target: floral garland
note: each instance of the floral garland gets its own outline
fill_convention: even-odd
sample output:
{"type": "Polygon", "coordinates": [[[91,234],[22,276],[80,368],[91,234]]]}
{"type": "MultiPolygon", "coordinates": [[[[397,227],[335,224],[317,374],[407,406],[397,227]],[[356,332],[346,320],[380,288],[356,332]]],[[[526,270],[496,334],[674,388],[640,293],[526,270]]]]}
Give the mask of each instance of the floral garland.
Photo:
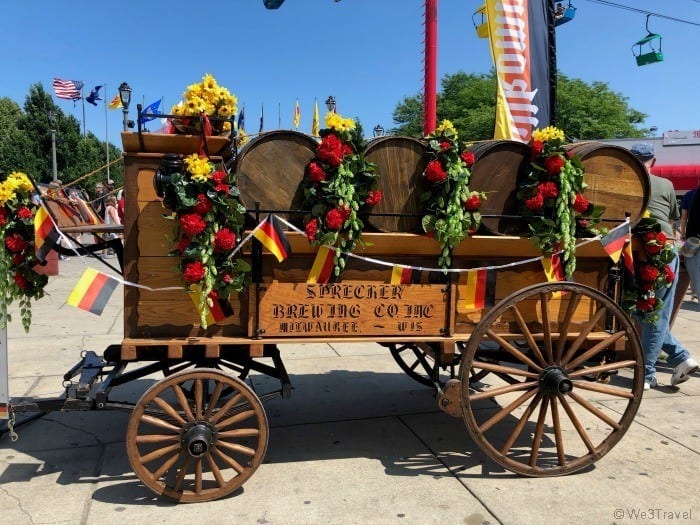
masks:
{"type": "Polygon", "coordinates": [[[437,128],[435,132],[427,136],[428,146],[428,162],[423,175],[427,188],[421,196],[424,212],[422,223],[423,229],[429,236],[433,237],[441,244],[442,250],[437,263],[444,269],[451,267],[451,254],[454,247],[478,229],[481,218],[479,211],[482,200],[487,199],[483,192],[469,191],[470,169],[474,162],[474,153],[465,150],[460,154],[457,144],[458,133],[450,121],[444,120],[437,128]]]}
{"type": "Polygon", "coordinates": [[[563,251],[563,264],[566,277],[571,278],[576,267],[575,248],[576,237],[593,236],[606,233],[605,229],[597,228],[605,207],[592,205],[582,194],[586,186],[584,179],[584,168],[578,156],[569,154],[564,146],[564,133],[559,129],[551,126],[534,132],[530,144],[530,170],[526,179],[520,184],[517,195],[522,207],[522,215],[527,219],[532,241],[545,255],[550,256],[559,250],[563,251]]]}
{"type": "Polygon", "coordinates": [[[657,220],[650,218],[643,218],[633,230],[633,234],[638,240],[643,249],[641,253],[636,254],[634,279],[625,279],[625,284],[623,296],[623,308],[631,314],[638,316],[644,323],[655,323],[659,316],[658,312],[663,305],[663,301],[657,296],[657,292],[663,287],[670,287],[676,275],[670,265],[676,255],[671,246],[667,243],[668,239],[657,220]]]}
{"type": "Polygon", "coordinates": [[[31,300],[37,300],[44,296],[44,288],[48,281],[48,277],[33,271],[38,261],[35,250],[34,216],[39,206],[32,199],[35,191],[33,185],[26,174],[19,172],[12,172],[0,185],[0,299],[3,322],[11,320],[6,308],[18,298],[23,327],[28,333],[31,322],[31,300]]]}
{"type": "Polygon", "coordinates": [[[168,255],[180,256],[180,264],[186,291],[199,293],[198,311],[200,315],[202,328],[206,329],[208,309],[217,299],[226,299],[232,294],[242,291],[250,282],[250,265],[240,258],[230,258],[229,255],[240,239],[240,232],[243,226],[245,209],[237,200],[238,190],[232,175],[220,170],[215,171],[214,166],[207,158],[200,158],[196,153],[184,158],[185,173],[172,173],[166,197],[167,203],[175,213],[173,219],[177,220],[176,246],[168,255]]]}
{"type": "Polygon", "coordinates": [[[374,164],[367,161],[362,153],[364,146],[361,126],[351,119],[329,112],[325,118],[326,128],[320,130],[321,140],[316,149],[316,156],[306,167],[303,184],[305,200],[302,208],[309,211],[305,217],[305,231],[308,241],[315,246],[327,245],[335,247],[334,274],[338,276],[346,264],[343,253],[351,253],[360,239],[364,226],[360,214],[368,208],[380,204],[382,197],[382,191],[377,189],[377,176],[374,164]]]}
{"type": "MultiPolygon", "coordinates": [[[[234,117],[237,112],[237,98],[227,88],[220,86],[212,75],[207,73],[200,82],[187,87],[183,94],[183,99],[171,108],[171,114],[183,117],[196,117],[202,114],[212,117],[227,119],[234,117]]],[[[172,123],[176,130],[181,132],[199,131],[191,128],[191,119],[185,118],[173,118],[172,123]]],[[[227,132],[231,130],[231,121],[218,121],[211,124],[218,132],[227,132]]],[[[200,124],[196,122],[195,128],[200,124]]]]}

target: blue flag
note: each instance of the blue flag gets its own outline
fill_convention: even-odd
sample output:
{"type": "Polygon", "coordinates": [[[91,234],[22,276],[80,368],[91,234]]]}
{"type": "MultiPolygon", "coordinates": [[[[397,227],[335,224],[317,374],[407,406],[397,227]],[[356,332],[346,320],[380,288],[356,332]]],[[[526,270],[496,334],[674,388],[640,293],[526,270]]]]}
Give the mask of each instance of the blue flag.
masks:
{"type": "Polygon", "coordinates": [[[143,124],[150,121],[155,120],[160,113],[159,109],[162,99],[158,99],[158,100],[152,103],[148,106],[142,111],[140,119],[140,123],[143,124]],[[146,116],[146,114],[152,115],[154,116],[146,116]]]}
{"type": "Polygon", "coordinates": [[[101,85],[97,85],[99,86],[95,86],[88,96],[85,99],[87,102],[95,106],[98,106],[97,102],[98,100],[102,100],[99,96],[99,91],[103,86],[101,85]]]}
{"type": "Polygon", "coordinates": [[[245,119],[244,108],[245,107],[243,107],[240,112],[238,117],[237,126],[239,130],[244,130],[245,119]]]}

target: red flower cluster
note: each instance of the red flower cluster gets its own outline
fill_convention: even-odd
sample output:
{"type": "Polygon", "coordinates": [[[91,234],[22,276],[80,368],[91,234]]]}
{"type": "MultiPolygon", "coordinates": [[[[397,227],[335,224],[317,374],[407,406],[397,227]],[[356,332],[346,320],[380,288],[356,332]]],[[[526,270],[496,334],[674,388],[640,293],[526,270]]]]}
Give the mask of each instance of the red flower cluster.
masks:
{"type": "Polygon", "coordinates": [[[546,171],[549,175],[558,175],[561,171],[564,165],[564,159],[559,155],[551,155],[544,160],[544,167],[546,171]]]}
{"type": "Polygon", "coordinates": [[[540,182],[537,186],[538,193],[541,193],[544,199],[549,199],[557,197],[559,193],[559,189],[557,183],[550,181],[545,182],[540,182]]]}
{"type": "Polygon", "coordinates": [[[224,251],[224,252],[233,250],[236,240],[236,234],[228,228],[224,227],[215,233],[214,240],[214,247],[215,251],[224,251]]]}
{"type": "Polygon", "coordinates": [[[451,147],[451,145],[449,141],[443,141],[439,143],[439,146],[442,151],[444,151],[449,150],[451,147]]]}
{"type": "Polygon", "coordinates": [[[307,222],[305,226],[305,231],[307,238],[310,242],[314,241],[318,232],[318,226],[319,228],[318,220],[314,218],[307,222]]]}
{"type": "Polygon", "coordinates": [[[541,154],[544,149],[544,142],[540,141],[533,140],[530,145],[531,159],[532,160],[534,160],[537,156],[541,154]]]}
{"type": "Polygon", "coordinates": [[[654,310],[656,303],[656,297],[639,297],[636,301],[636,306],[641,312],[646,313],[654,310]]]}
{"type": "Polygon", "coordinates": [[[210,212],[213,206],[212,202],[203,192],[197,195],[198,202],[194,208],[194,212],[200,215],[204,215],[209,212],[210,212]]]}
{"type": "Polygon", "coordinates": [[[480,198],[478,194],[474,194],[467,198],[464,202],[464,208],[468,211],[475,211],[479,209],[481,204],[480,198]]]}
{"type": "Polygon", "coordinates": [[[211,176],[212,181],[217,184],[220,184],[224,182],[227,176],[226,172],[219,170],[214,172],[213,172],[211,176]]]}
{"type": "Polygon", "coordinates": [[[675,273],[671,267],[670,265],[666,265],[663,270],[665,275],[665,279],[667,284],[671,284],[673,281],[675,277],[675,273]]]}
{"type": "Polygon", "coordinates": [[[591,205],[588,200],[580,194],[576,194],[575,200],[573,206],[574,210],[579,213],[586,213],[591,205]]]}
{"type": "Polygon", "coordinates": [[[6,224],[8,211],[6,208],[2,207],[0,209],[0,226],[2,226],[6,224]]]}
{"type": "Polygon", "coordinates": [[[19,288],[23,290],[27,289],[29,284],[27,279],[26,278],[22,273],[18,272],[17,271],[14,275],[14,281],[19,288]]]}
{"type": "Polygon", "coordinates": [[[372,191],[370,190],[367,195],[365,202],[370,206],[374,206],[378,205],[381,201],[383,197],[383,192],[380,190],[372,191]]]}
{"type": "Polygon", "coordinates": [[[650,255],[657,255],[661,252],[665,245],[667,241],[667,237],[664,232],[657,232],[650,231],[645,234],[642,239],[643,241],[643,248],[646,253],[650,255]]]}
{"type": "Polygon", "coordinates": [[[15,253],[23,252],[24,250],[28,248],[29,244],[25,241],[21,235],[17,233],[12,234],[7,236],[5,240],[6,247],[10,252],[15,253]]]}
{"type": "Polygon", "coordinates": [[[656,267],[652,265],[647,263],[643,263],[638,267],[639,272],[640,280],[644,282],[654,282],[659,275],[659,271],[656,267]]]}
{"type": "Polygon", "coordinates": [[[199,261],[194,261],[186,264],[183,274],[184,280],[188,283],[196,283],[200,281],[205,277],[206,273],[206,269],[203,264],[199,261]]]}
{"type": "Polygon", "coordinates": [[[465,164],[467,168],[471,168],[475,161],[475,154],[470,151],[466,151],[466,150],[461,153],[460,157],[465,164]]]}
{"type": "Polygon", "coordinates": [[[180,239],[176,249],[181,254],[183,254],[186,248],[190,245],[191,241],[191,239],[187,237],[184,236],[180,238],[180,239]]]}
{"type": "Polygon", "coordinates": [[[196,213],[189,214],[185,214],[180,216],[180,225],[183,231],[187,236],[192,237],[202,232],[206,227],[206,223],[200,215],[196,213]]]}
{"type": "Polygon", "coordinates": [[[445,182],[447,178],[447,174],[441,164],[439,160],[433,160],[428,163],[425,172],[426,179],[430,182],[435,183],[441,183],[445,182]]]}
{"type": "Polygon", "coordinates": [[[307,173],[311,181],[315,183],[322,182],[326,180],[327,175],[320,163],[315,162],[311,162],[307,167],[307,173]]]}
{"type": "Polygon", "coordinates": [[[346,219],[345,216],[345,212],[339,209],[335,208],[329,210],[326,214],[325,218],[325,222],[328,228],[332,230],[339,230],[342,226],[346,219]]]}
{"type": "Polygon", "coordinates": [[[228,184],[224,183],[219,183],[214,186],[215,191],[218,193],[223,193],[227,195],[229,194],[230,189],[228,184]]]}
{"type": "Polygon", "coordinates": [[[320,161],[333,167],[338,167],[342,162],[344,155],[352,152],[350,147],[345,145],[341,139],[337,135],[330,133],[323,138],[317,148],[317,157],[320,161]]]}
{"type": "Polygon", "coordinates": [[[545,202],[544,203],[544,198],[542,194],[538,192],[530,198],[525,200],[525,206],[529,209],[533,211],[541,210],[544,206],[545,202]]]}
{"type": "Polygon", "coordinates": [[[25,207],[22,207],[16,211],[19,218],[25,220],[33,218],[34,214],[33,213],[29,208],[25,207]]]}

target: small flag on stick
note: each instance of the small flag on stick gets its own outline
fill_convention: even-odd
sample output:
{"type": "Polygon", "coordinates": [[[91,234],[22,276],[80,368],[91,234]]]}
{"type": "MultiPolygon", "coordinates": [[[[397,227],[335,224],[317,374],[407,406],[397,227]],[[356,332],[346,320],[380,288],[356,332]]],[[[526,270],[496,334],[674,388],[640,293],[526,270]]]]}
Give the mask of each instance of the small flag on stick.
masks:
{"type": "Polygon", "coordinates": [[[35,240],[35,250],[37,258],[41,262],[45,261],[47,255],[58,243],[60,239],[60,234],[52,218],[42,204],[37,210],[34,218],[35,240]]]}
{"type": "Polygon", "coordinates": [[[313,136],[319,136],[320,132],[319,114],[317,101],[315,101],[315,103],[312,123],[311,134],[313,136]]]}
{"type": "MultiPolygon", "coordinates": [[[[206,305],[207,311],[206,321],[208,326],[221,321],[233,315],[233,308],[227,299],[218,298],[218,299],[212,301],[212,306],[206,305]]],[[[197,286],[192,286],[188,294],[190,297],[196,309],[198,309],[200,304],[201,292],[197,286]]]]}
{"type": "Polygon", "coordinates": [[[293,123],[295,128],[298,128],[300,124],[301,113],[298,99],[297,98],[295,105],[294,116],[293,123]]]}
{"type": "Polygon", "coordinates": [[[271,214],[258,226],[253,234],[255,238],[261,242],[277,259],[280,262],[284,261],[291,252],[291,248],[286,236],[280,225],[275,219],[275,215],[271,214]]]}
{"type": "Polygon", "coordinates": [[[119,283],[119,281],[111,277],[92,268],[87,268],[68,297],[67,304],[77,307],[97,315],[101,315],[106,305],[119,283]]]}
{"type": "Polygon", "coordinates": [[[307,279],[307,283],[314,284],[324,284],[328,283],[333,275],[335,264],[335,250],[325,246],[320,246],[317,253],[309,275],[307,279]]]}
{"type": "MultiPolygon", "coordinates": [[[[542,257],[541,259],[545,275],[548,282],[558,282],[566,280],[565,272],[562,263],[561,256],[559,253],[555,253],[548,257],[542,257]]],[[[554,298],[558,298],[562,296],[562,292],[553,292],[552,297],[554,298]]]]}
{"type": "Polygon", "coordinates": [[[495,302],[496,280],[496,269],[485,268],[467,272],[467,281],[464,290],[464,294],[460,293],[457,308],[460,313],[482,310],[486,307],[494,306],[495,302]]]}
{"type": "Polygon", "coordinates": [[[630,230],[629,227],[629,222],[617,227],[600,239],[602,245],[604,250],[610,257],[614,263],[618,263],[625,245],[628,239],[630,230]]]}
{"type": "Polygon", "coordinates": [[[391,280],[391,284],[416,284],[420,283],[422,275],[422,271],[417,269],[398,266],[394,266],[392,272],[391,280]]]}
{"type": "Polygon", "coordinates": [[[121,99],[120,98],[119,94],[117,94],[113,98],[108,105],[109,110],[110,109],[117,109],[121,107],[122,107],[121,99]]]}

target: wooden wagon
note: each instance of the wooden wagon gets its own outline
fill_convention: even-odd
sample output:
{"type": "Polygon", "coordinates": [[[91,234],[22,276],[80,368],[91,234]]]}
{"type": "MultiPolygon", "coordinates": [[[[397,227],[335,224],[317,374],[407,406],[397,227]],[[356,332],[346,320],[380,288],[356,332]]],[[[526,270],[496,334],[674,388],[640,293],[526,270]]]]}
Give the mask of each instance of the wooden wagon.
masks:
{"type": "MultiPolygon", "coordinates": [[[[619,272],[598,241],[583,242],[576,252],[578,263],[573,282],[546,282],[537,250],[526,237],[477,234],[454,249],[453,268],[489,268],[497,270],[493,307],[477,310],[466,308],[467,272],[426,272],[414,284],[391,284],[392,262],[431,269],[441,248],[436,242],[416,233],[406,233],[411,216],[402,212],[416,204],[410,182],[422,172],[420,143],[407,139],[385,139],[369,144],[368,153],[385,173],[387,186],[404,177],[403,192],[375,214],[376,231],[363,234],[366,244],[348,264],[338,282],[309,285],[306,278],[316,252],[300,231],[287,231],[292,253],[283,263],[258,250],[245,251],[253,266],[254,284],[230,300],[234,315],[203,330],[193,303],[184,290],[162,289],[181,286],[181,276],[166,237],[172,227],[152,182],[165,153],[189,154],[200,147],[196,138],[124,133],[125,174],[124,280],[139,286],[124,286],[124,340],[107,348],[101,357],[89,351],[78,365],[64,375],[67,381],[80,377],[65,399],[16,404],[14,410],[122,409],[132,411],[126,434],[127,454],[137,476],[154,492],[185,503],[221,498],[242,485],[263,462],[270,432],[262,401],[291,394],[291,383],[282,360],[285,343],[332,342],[378,343],[386,346],[403,370],[416,381],[435,389],[439,408],[462,419],[477,446],[503,467],[527,476],[552,476],[578,471],[605,455],[627,431],[640,403],[643,387],[643,360],[635,325],[618,305],[620,294],[619,272]],[[111,401],[108,394],[113,387],[158,371],[164,375],[133,405],[111,401]],[[280,389],[258,395],[243,381],[251,370],[279,379],[280,389]]],[[[269,213],[280,213],[293,221],[304,164],[313,156],[313,139],[291,132],[272,132],[256,139],[234,160],[224,138],[211,137],[208,147],[214,161],[230,165],[235,161],[243,201],[254,225],[269,213]],[[265,164],[274,163],[288,190],[270,192],[265,164]]],[[[646,205],[644,172],[613,148],[609,154],[591,153],[586,177],[600,199],[622,199],[611,208],[624,220],[623,209],[638,217],[646,205]],[[611,171],[616,173],[615,185],[608,179],[611,171]]],[[[522,160],[523,153],[513,144],[495,144],[481,148],[481,180],[497,181],[494,187],[510,187],[519,170],[511,161],[488,156],[496,152],[522,160]]],[[[513,197],[506,192],[491,200],[494,230],[513,197]]]]}

